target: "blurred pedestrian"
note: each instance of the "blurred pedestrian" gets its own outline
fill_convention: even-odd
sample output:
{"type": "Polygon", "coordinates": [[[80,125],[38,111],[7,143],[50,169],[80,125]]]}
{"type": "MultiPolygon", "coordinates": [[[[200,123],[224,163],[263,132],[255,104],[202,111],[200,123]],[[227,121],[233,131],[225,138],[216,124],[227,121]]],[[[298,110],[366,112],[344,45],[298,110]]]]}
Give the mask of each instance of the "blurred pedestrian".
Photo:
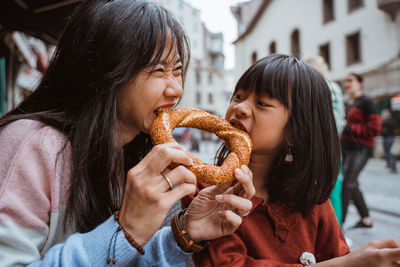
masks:
{"type": "Polygon", "coordinates": [[[350,73],[344,80],[344,88],[349,97],[349,101],[346,105],[346,125],[342,134],[341,140],[343,157],[343,190],[342,194],[343,214],[343,222],[345,221],[350,200],[352,200],[356,207],[361,218],[353,227],[356,228],[368,228],[372,227],[372,223],[367,206],[364,199],[362,192],[360,191],[358,179],[360,173],[373,153],[374,141],[374,137],[380,134],[381,126],[381,122],[374,103],[372,99],[366,96],[363,92],[363,77],[355,73],[350,73]]]}
{"type": "Polygon", "coordinates": [[[152,2],[143,0],[89,0],[83,2],[73,14],[62,34],[53,58],[38,88],[17,107],[0,119],[0,252],[1,266],[79,266],[103,266],[111,263],[115,266],[184,266],[191,252],[199,251],[207,245],[203,241],[234,232],[242,221],[240,214],[250,211],[251,201],[233,193],[242,191],[250,199],[254,188],[249,175],[239,170],[238,184],[206,188],[195,199],[190,214],[179,212],[169,226],[160,228],[170,208],[183,197],[195,193],[196,176],[185,167],[192,165],[190,157],[176,142],[153,146],[149,136],[150,126],[159,112],[172,109],[183,95],[183,83],[189,59],[189,49],[187,39],[180,24],[167,10],[152,2]],[[170,163],[176,163],[177,167],[169,169],[170,163]],[[216,202],[216,194],[222,198],[216,202]]]}
{"type": "Polygon", "coordinates": [[[193,135],[191,145],[191,151],[199,152],[200,150],[200,145],[199,141],[195,135],[193,135]]]}
{"type": "Polygon", "coordinates": [[[381,113],[382,128],[381,133],[383,140],[384,155],[386,162],[386,167],[389,168],[392,173],[396,173],[396,160],[393,156],[391,150],[395,138],[396,122],[392,116],[390,111],[388,109],[384,109],[381,113]]]}
{"type": "MultiPolygon", "coordinates": [[[[304,58],[305,62],[311,65],[325,77],[330,88],[332,103],[333,111],[337,130],[340,137],[346,123],[345,118],[345,112],[344,107],[343,96],[342,91],[340,87],[337,83],[333,81],[329,81],[325,76],[328,70],[328,67],[323,57],[321,56],[315,56],[304,58]]],[[[329,199],[335,212],[337,218],[340,225],[342,224],[342,185],[343,181],[342,170],[342,156],[341,154],[340,163],[340,168],[336,183],[334,188],[329,199]]]]}

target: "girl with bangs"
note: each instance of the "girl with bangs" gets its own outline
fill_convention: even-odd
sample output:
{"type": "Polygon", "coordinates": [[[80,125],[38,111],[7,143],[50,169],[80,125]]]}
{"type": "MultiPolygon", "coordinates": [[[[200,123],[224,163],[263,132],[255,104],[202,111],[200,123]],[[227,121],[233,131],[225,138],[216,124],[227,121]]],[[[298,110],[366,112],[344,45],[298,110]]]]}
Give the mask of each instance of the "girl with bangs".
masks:
{"type": "MultiPolygon", "coordinates": [[[[212,241],[207,250],[193,256],[196,266],[299,266],[315,264],[319,266],[393,266],[400,260],[399,244],[394,240],[385,240],[375,244],[370,244],[359,251],[348,254],[350,251],[329,200],[330,193],[334,187],[339,169],[339,140],[333,115],[330,89],[324,77],[312,67],[294,57],[276,54],[259,60],[247,69],[238,81],[226,113],[226,119],[234,126],[247,132],[252,139],[253,149],[248,167],[252,173],[256,194],[252,199],[253,205],[250,213],[246,214],[241,225],[235,233],[212,241]],[[390,250],[391,256],[379,258],[376,247],[393,247],[398,249],[390,250]]],[[[221,164],[229,151],[223,146],[216,157],[217,164],[221,164]]],[[[186,198],[183,203],[188,206],[190,199],[186,198]]]]}
{"type": "MultiPolygon", "coordinates": [[[[167,10],[149,1],[135,0],[87,0],[82,3],[73,14],[60,39],[53,58],[41,82],[33,93],[17,107],[0,119],[0,252],[1,266],[103,266],[109,264],[120,266],[185,266],[187,258],[192,254],[183,251],[177,235],[168,225],[160,229],[169,210],[180,199],[195,192],[195,176],[186,167],[192,164],[191,159],[176,142],[153,147],[149,136],[150,126],[160,111],[173,108],[182,96],[184,79],[189,59],[188,41],[179,23],[167,10]],[[180,166],[173,169],[166,168],[173,162],[180,166]]],[[[233,194],[241,188],[251,197],[254,191],[250,176],[245,174],[238,178],[241,184],[234,189],[227,186],[204,190],[206,196],[195,200],[198,205],[209,209],[224,205],[225,213],[210,213],[194,208],[192,215],[183,214],[187,227],[202,221],[201,227],[186,232],[196,241],[208,240],[232,233],[241,224],[241,217],[232,210],[250,211],[251,201],[233,194]],[[202,202],[219,194],[230,194],[230,199],[211,204],[202,202]]]]}

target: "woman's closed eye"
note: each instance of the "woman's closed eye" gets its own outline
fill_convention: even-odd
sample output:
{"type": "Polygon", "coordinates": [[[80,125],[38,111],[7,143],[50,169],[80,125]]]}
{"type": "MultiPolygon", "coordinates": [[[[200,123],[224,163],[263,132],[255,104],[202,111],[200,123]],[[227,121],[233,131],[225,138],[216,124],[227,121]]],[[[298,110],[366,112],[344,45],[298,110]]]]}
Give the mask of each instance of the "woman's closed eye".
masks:
{"type": "Polygon", "coordinates": [[[161,65],[157,65],[159,66],[151,67],[150,67],[144,70],[146,72],[150,75],[155,74],[159,74],[164,72],[165,70],[165,68],[161,65]]]}
{"type": "Polygon", "coordinates": [[[170,72],[174,72],[173,73],[175,76],[180,75],[181,75],[182,71],[182,65],[179,65],[172,69],[169,69],[165,67],[156,67],[153,71],[153,73],[160,73],[164,74],[164,73],[166,74],[170,72]]]}
{"type": "Polygon", "coordinates": [[[173,70],[174,74],[178,74],[182,73],[182,65],[178,65],[180,66],[176,66],[173,70]]]}
{"type": "Polygon", "coordinates": [[[153,72],[164,72],[164,68],[162,67],[159,67],[155,68],[153,72]]]}

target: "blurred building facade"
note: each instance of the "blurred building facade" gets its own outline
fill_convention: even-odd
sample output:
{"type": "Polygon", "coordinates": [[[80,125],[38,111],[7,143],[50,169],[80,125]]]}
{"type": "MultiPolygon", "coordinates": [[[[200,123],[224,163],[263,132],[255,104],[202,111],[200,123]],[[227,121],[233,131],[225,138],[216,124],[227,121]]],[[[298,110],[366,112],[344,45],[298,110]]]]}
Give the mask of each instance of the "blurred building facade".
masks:
{"type": "Polygon", "coordinates": [[[213,33],[208,30],[201,19],[201,14],[199,10],[183,0],[153,0],[159,3],[172,12],[182,25],[190,41],[191,53],[191,58],[189,68],[184,87],[185,92],[180,105],[183,106],[200,108],[218,116],[224,116],[227,105],[228,104],[224,96],[226,84],[224,77],[224,62],[225,58],[223,50],[223,43],[224,41],[222,33],[213,33]]]}
{"type": "Polygon", "coordinates": [[[69,16],[75,8],[83,0],[14,0],[7,0],[5,1],[0,1],[0,116],[20,103],[36,87],[48,65],[49,60],[52,56],[58,38],[69,16]]]}
{"type": "MultiPolygon", "coordinates": [[[[300,58],[316,55],[322,55],[329,65],[328,79],[341,82],[347,73],[354,72],[364,75],[364,91],[378,102],[388,98],[400,92],[400,0],[310,0],[304,1],[282,0],[253,0],[235,5],[231,10],[237,20],[239,37],[234,41],[235,47],[235,58],[236,66],[234,74],[236,78],[251,64],[257,59],[275,53],[290,54],[300,58]]],[[[388,101],[384,102],[389,105],[388,101]]]]}
{"type": "Polygon", "coordinates": [[[0,116],[15,107],[27,96],[34,90],[40,81],[44,72],[48,66],[49,60],[54,52],[55,46],[34,37],[18,31],[9,32],[4,34],[0,46],[0,69],[1,83],[0,88],[1,92],[0,99],[0,116]]]}

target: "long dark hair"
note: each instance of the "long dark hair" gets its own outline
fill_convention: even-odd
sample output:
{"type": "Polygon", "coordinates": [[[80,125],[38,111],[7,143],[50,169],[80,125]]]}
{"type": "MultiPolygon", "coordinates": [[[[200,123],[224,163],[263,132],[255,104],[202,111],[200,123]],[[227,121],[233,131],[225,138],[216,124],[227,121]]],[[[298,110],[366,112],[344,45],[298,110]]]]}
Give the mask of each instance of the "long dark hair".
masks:
{"type": "Polygon", "coordinates": [[[117,149],[113,143],[117,120],[117,100],[119,92],[146,67],[156,65],[160,59],[168,37],[172,42],[172,47],[176,46],[183,64],[182,74],[184,78],[189,60],[189,47],[187,38],[181,26],[171,14],[162,7],[145,0],[89,0],[84,2],[76,9],[63,32],[52,60],[38,88],[16,108],[0,119],[0,128],[9,123],[22,118],[38,120],[52,126],[65,134],[72,149],[72,174],[66,213],[65,225],[76,224],[78,231],[84,232],[89,231],[105,220],[120,206],[126,170],[135,165],[152,147],[147,133],[141,133],[129,144],[122,149],[117,149]]]}
{"type": "MultiPolygon", "coordinates": [[[[257,95],[266,94],[278,100],[290,110],[290,117],[286,126],[286,130],[291,136],[293,142],[291,150],[294,160],[290,163],[285,163],[285,156],[288,151],[288,145],[284,146],[280,154],[277,158],[266,183],[269,196],[269,201],[286,203],[292,205],[294,211],[298,211],[306,216],[316,204],[320,204],[327,201],[334,186],[339,170],[340,159],[339,140],[334,119],[330,89],[324,77],[311,66],[291,56],[275,54],[259,60],[246,70],[237,83],[234,94],[239,90],[255,92],[257,95]]],[[[218,157],[218,165],[226,153],[226,149],[220,149],[218,157]]]]}

